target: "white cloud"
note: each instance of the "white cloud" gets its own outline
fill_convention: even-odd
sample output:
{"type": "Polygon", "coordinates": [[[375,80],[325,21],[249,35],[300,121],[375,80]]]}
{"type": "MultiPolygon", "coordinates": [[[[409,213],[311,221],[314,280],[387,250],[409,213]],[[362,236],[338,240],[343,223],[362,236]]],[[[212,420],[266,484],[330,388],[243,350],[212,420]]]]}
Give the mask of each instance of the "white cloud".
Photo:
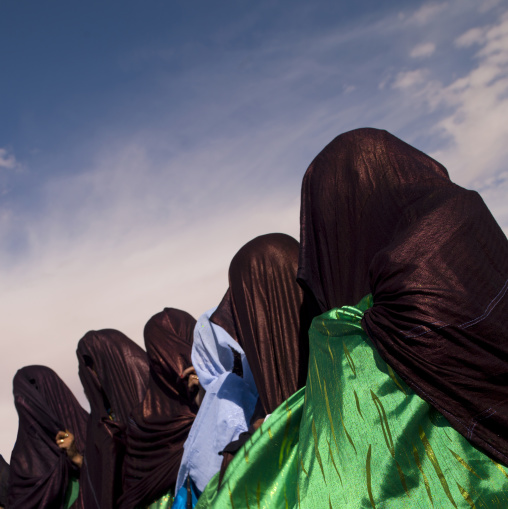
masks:
{"type": "Polygon", "coordinates": [[[508,158],[508,124],[506,120],[508,116],[508,12],[496,24],[480,29],[484,36],[464,37],[461,42],[472,40],[481,46],[476,54],[478,62],[475,68],[440,91],[434,99],[442,106],[452,108],[452,112],[439,121],[436,127],[450,139],[450,145],[436,153],[437,158],[441,159],[457,172],[457,179],[465,185],[483,188],[485,180],[505,169],[505,163],[508,158]]]}
{"type": "Polygon", "coordinates": [[[484,42],[485,36],[485,29],[476,27],[470,29],[455,40],[455,45],[460,48],[463,47],[468,47],[474,44],[479,44],[484,42]]]}
{"type": "Polygon", "coordinates": [[[392,85],[392,88],[399,89],[405,89],[410,88],[423,83],[426,81],[426,77],[428,73],[426,69],[416,69],[418,70],[403,71],[398,73],[392,85]]]}
{"type": "Polygon", "coordinates": [[[15,156],[8,151],[8,150],[4,148],[0,148],[0,169],[4,168],[5,169],[12,169],[16,167],[17,166],[17,162],[15,156]]]}
{"type": "Polygon", "coordinates": [[[424,58],[429,57],[435,52],[436,46],[434,43],[429,42],[427,43],[423,43],[416,46],[411,50],[410,55],[413,58],[424,58]]]}
{"type": "Polygon", "coordinates": [[[408,20],[409,23],[413,23],[419,25],[424,25],[435,19],[439,13],[441,13],[447,6],[447,2],[443,2],[439,3],[435,2],[424,4],[421,8],[414,12],[408,20]]]}

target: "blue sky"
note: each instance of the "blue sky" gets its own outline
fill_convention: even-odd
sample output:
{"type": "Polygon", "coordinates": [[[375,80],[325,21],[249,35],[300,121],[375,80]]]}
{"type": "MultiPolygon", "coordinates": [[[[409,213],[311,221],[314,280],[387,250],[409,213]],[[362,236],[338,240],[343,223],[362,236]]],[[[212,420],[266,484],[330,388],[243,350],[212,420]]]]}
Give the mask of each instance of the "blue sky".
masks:
{"type": "Polygon", "coordinates": [[[0,377],[0,407],[5,420],[0,433],[0,451],[8,460],[17,430],[11,382],[16,369],[28,364],[45,364],[55,369],[84,402],[77,374],[76,343],[88,329],[118,328],[142,345],[142,329],[148,318],[166,306],[183,308],[197,316],[218,303],[227,286],[227,270],[231,257],[242,244],[259,234],[280,230],[298,237],[299,194],[302,176],[314,156],[337,134],[361,126],[383,127],[444,163],[454,181],[480,191],[504,231],[508,233],[508,121],[508,7],[496,0],[309,2],[140,1],[37,2],[0,0],[0,251],[2,366],[0,377]]]}

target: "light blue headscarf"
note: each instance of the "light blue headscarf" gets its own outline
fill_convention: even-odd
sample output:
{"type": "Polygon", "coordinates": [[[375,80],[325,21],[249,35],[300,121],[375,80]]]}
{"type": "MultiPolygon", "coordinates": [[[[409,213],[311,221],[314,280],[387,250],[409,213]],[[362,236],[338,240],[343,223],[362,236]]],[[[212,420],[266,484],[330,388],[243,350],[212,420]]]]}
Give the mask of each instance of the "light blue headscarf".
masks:
{"type": "Polygon", "coordinates": [[[197,488],[201,493],[209,481],[220,469],[222,458],[218,453],[232,441],[237,439],[241,432],[247,431],[258,397],[256,386],[244,352],[238,343],[222,328],[208,320],[216,308],[213,308],[202,315],[198,320],[194,330],[194,341],[192,349],[192,363],[199,378],[200,383],[206,392],[203,400],[184,446],[184,452],[177,480],[175,493],[179,491],[189,475],[197,488]],[[234,357],[232,349],[240,354],[243,368],[243,378],[233,373],[234,357]]]}

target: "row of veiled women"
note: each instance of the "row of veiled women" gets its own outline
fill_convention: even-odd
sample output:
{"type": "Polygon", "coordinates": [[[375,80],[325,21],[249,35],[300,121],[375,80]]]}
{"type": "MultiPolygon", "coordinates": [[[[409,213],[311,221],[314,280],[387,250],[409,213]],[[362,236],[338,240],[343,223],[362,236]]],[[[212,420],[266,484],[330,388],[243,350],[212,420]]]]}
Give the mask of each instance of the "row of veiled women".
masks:
{"type": "Polygon", "coordinates": [[[89,416],[54,372],[39,365],[20,369],[13,380],[20,425],[11,460],[9,508],[121,508],[252,507],[295,508],[508,507],[508,334],[507,329],[508,241],[478,194],[451,183],[445,167],[384,131],[361,129],[338,136],[315,158],[305,175],[302,188],[300,243],[285,234],[267,234],[242,246],[229,265],[229,287],[221,303],[196,320],[184,311],[168,308],[151,318],[144,331],[146,352],[117,330],[90,331],[78,343],[79,374],[91,409],[89,416]]]}

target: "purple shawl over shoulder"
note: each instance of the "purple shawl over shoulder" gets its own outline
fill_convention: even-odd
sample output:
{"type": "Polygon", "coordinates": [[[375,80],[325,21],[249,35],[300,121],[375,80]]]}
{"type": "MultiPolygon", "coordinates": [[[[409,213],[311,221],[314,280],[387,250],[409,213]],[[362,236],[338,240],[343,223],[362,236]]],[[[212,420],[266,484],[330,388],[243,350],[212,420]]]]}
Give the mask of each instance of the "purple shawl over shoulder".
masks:
{"type": "Polygon", "coordinates": [[[148,505],[175,488],[176,479],[183,453],[183,446],[191,427],[198,409],[193,396],[189,395],[186,381],[181,376],[183,371],[192,365],[191,354],[194,327],[197,321],[187,312],[171,308],[167,308],[151,318],[146,325],[144,333],[151,375],[143,402],[135,407],[132,413],[127,432],[126,453],[124,465],[124,492],[120,501],[120,508],[130,509],[148,505]]]}
{"type": "MultiPolygon", "coordinates": [[[[11,457],[8,505],[9,509],[63,508],[70,475],[79,474],[65,452],[56,445],[55,438],[58,431],[68,429],[74,434],[78,451],[83,452],[85,440],[87,413],[80,405],[66,385],[52,369],[42,366],[28,366],[19,370],[13,380],[13,388],[15,403],[19,418],[19,426],[17,438],[11,457]]],[[[85,508],[81,493],[73,507],[80,509],[85,508]]]]}
{"type": "Polygon", "coordinates": [[[300,264],[298,274],[300,283],[313,294],[323,312],[336,307],[355,304],[366,294],[373,293],[374,305],[365,315],[362,325],[380,354],[414,391],[440,411],[457,431],[497,460],[508,465],[508,322],[508,241],[479,195],[451,183],[445,168],[433,159],[384,131],[360,128],[337,137],[314,160],[307,171],[302,184],[300,264]]]}
{"type": "Polygon", "coordinates": [[[86,509],[111,509],[117,506],[117,501],[122,489],[122,466],[125,447],[125,429],[132,408],[143,399],[148,381],[149,371],[146,353],[136,344],[119,331],[108,329],[98,331],[89,331],[78,343],[77,353],[79,364],[79,375],[91,408],[91,413],[87,429],[87,436],[81,482],[86,509]]]}

